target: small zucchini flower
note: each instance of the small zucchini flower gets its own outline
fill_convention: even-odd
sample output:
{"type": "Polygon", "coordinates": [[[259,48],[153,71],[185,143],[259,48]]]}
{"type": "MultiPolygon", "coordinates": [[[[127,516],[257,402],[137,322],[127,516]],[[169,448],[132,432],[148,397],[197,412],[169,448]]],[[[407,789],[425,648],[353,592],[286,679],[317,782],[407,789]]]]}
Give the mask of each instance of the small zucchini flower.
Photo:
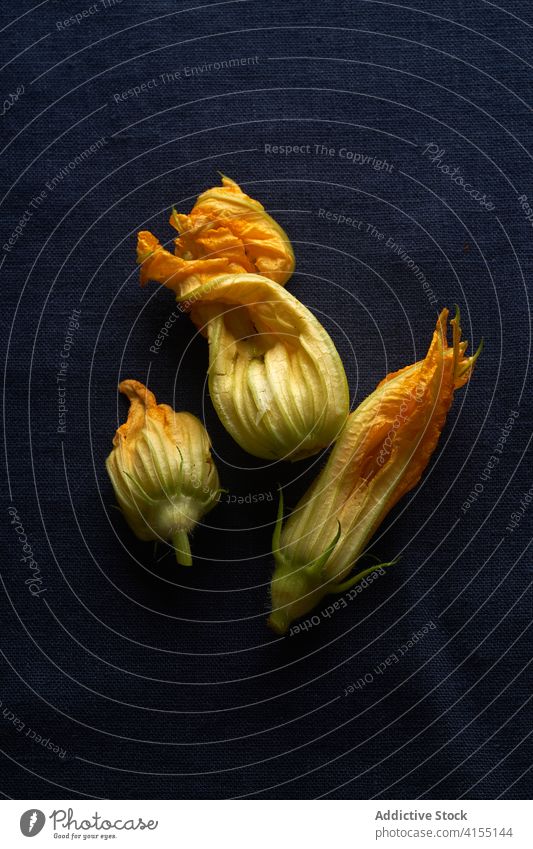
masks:
{"type": "Polygon", "coordinates": [[[119,390],[129,398],[130,406],[127,421],[119,427],[113,441],[114,447],[106,461],[106,467],[114,489],[118,503],[132,531],[140,540],[169,540],[173,545],[178,563],[191,566],[192,561],[188,536],[200,520],[219,501],[220,491],[218,474],[211,456],[209,437],[201,422],[192,414],[185,412],[176,413],[169,405],[157,404],[154,394],[137,380],[125,380],[120,383],[119,390]]]}
{"type": "Polygon", "coordinates": [[[344,368],[330,336],[310,311],[281,286],[266,277],[249,273],[218,276],[193,289],[189,288],[190,280],[182,277],[182,261],[156,243],[147,257],[144,253],[146,241],[142,233],[138,241],[144,276],[170,287],[175,293],[177,301],[190,310],[192,320],[207,338],[209,345],[209,389],[212,402],[223,425],[241,447],[255,456],[270,460],[284,459],[297,460],[316,453],[336,439],[346,420],[349,409],[348,387],[344,368]]]}
{"type": "Polygon", "coordinates": [[[388,375],[351,415],[324,468],[283,525],[283,506],[281,501],[273,541],[275,568],[271,589],[272,607],[269,624],[276,633],[284,634],[292,621],[306,614],[329,593],[343,592],[374,570],[391,564],[377,564],[350,577],[351,572],[377,528],[394,505],[418,483],[436,446],[453,399],[454,391],[468,381],[481,348],[471,357],[465,357],[467,342],[462,342],[458,310],[451,324],[453,328],[453,344],[449,347],[446,339],[448,311],[444,310],[439,317],[432,341],[425,359],[388,375]]]}
{"type": "MultiPolygon", "coordinates": [[[[261,203],[245,194],[234,180],[222,175],[222,185],[208,189],[200,195],[189,215],[180,214],[173,210],[169,223],[181,234],[174,241],[175,247],[174,254],[183,261],[181,276],[182,283],[187,277],[187,271],[193,279],[188,285],[192,288],[207,280],[214,273],[258,273],[284,286],[293,272],[295,263],[294,254],[288,237],[282,228],[265,210],[261,203]]],[[[148,240],[143,249],[149,252],[151,234],[145,231],[142,235],[148,240]]]]}

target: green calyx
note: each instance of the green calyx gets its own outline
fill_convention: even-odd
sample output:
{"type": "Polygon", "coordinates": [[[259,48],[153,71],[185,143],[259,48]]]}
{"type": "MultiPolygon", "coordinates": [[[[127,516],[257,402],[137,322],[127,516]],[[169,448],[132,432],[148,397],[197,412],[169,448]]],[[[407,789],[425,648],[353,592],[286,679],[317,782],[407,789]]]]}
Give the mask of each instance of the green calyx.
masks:
{"type": "Polygon", "coordinates": [[[327,595],[345,592],[373,572],[394,565],[399,558],[386,562],[378,562],[343,581],[336,581],[328,577],[327,570],[328,562],[338,543],[341,535],[341,526],[339,522],[335,536],[321,554],[310,562],[300,566],[291,561],[287,547],[281,547],[281,538],[283,522],[283,495],[280,489],[280,497],[276,522],[273,535],[272,545],[276,566],[272,582],[272,611],[267,624],[277,633],[282,635],[287,632],[291,622],[306,615],[327,595]]]}

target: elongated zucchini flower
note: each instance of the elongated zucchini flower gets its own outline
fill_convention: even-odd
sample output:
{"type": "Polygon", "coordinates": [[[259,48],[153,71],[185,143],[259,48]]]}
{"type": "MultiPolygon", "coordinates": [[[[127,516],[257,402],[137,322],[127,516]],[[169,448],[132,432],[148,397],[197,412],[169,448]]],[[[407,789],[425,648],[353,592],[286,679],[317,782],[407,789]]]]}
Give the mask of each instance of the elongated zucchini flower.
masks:
{"type": "Polygon", "coordinates": [[[317,452],[337,438],[350,409],[345,371],[331,339],[316,318],[295,298],[282,288],[294,270],[294,256],[287,235],[257,201],[244,194],[235,182],[223,176],[222,185],[201,193],[189,217],[174,212],[170,222],[182,234],[175,241],[175,254],[165,249],[148,230],[138,234],[137,258],[141,266],[141,285],[152,279],[173,290],[182,310],[190,310],[191,318],[209,342],[209,389],[214,406],[227,431],[247,452],[264,459],[299,459],[317,452]]]}
{"type": "Polygon", "coordinates": [[[118,387],[131,401],[127,421],[119,427],[113,441],[114,447],[106,461],[106,467],[114,489],[118,503],[132,531],[140,540],[169,540],[174,547],[178,563],[189,566],[192,562],[188,536],[202,517],[218,502],[220,493],[218,473],[211,456],[209,437],[201,422],[192,414],[185,412],[176,413],[169,405],[157,404],[154,394],[137,380],[124,380],[118,387]]]}
{"type": "MultiPolygon", "coordinates": [[[[235,181],[222,175],[222,185],[208,189],[200,195],[189,215],[180,214],[174,210],[170,218],[170,223],[180,234],[175,241],[175,255],[184,261],[183,276],[188,269],[190,274],[205,273],[258,273],[284,286],[293,272],[295,263],[293,250],[287,235],[281,227],[265,210],[261,203],[245,194],[235,181]]],[[[206,281],[196,279],[195,285],[206,281]]]]}
{"type": "Polygon", "coordinates": [[[467,383],[481,347],[474,356],[465,357],[467,342],[462,342],[458,311],[451,323],[453,327],[453,345],[449,347],[446,339],[448,311],[444,310],[439,317],[432,341],[425,359],[388,375],[351,415],[324,468],[283,525],[283,509],[281,501],[273,542],[275,569],[271,587],[272,609],[268,624],[278,633],[284,634],[292,621],[306,614],[328,594],[344,591],[375,569],[388,564],[377,564],[350,577],[351,572],[377,528],[397,501],[418,483],[436,446],[452,402],[455,389],[467,383]]]}

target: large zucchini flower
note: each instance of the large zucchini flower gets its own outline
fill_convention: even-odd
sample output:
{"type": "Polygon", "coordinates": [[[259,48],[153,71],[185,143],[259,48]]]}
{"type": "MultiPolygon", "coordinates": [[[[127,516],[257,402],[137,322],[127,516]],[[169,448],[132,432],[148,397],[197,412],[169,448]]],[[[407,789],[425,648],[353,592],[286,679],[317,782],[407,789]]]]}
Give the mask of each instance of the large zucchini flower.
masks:
{"type": "Polygon", "coordinates": [[[200,196],[190,216],[173,216],[182,234],[176,245],[178,256],[166,250],[152,234],[146,231],[139,233],[137,255],[141,266],[141,284],[153,279],[173,290],[182,309],[190,310],[191,318],[209,341],[209,390],[215,408],[225,428],[246,451],[260,458],[296,460],[314,454],[336,439],[346,420],[349,408],[348,388],[344,368],[330,336],[309,310],[283,288],[294,267],[294,259],[286,235],[257,202],[243,194],[236,184],[224,177],[222,188],[211,189],[200,196]]]}
{"type": "Polygon", "coordinates": [[[465,357],[467,342],[462,342],[458,311],[451,323],[453,327],[453,344],[449,347],[446,339],[448,311],[444,310],[439,317],[432,341],[425,359],[388,375],[351,415],[324,468],[283,525],[283,509],[281,501],[273,542],[275,569],[271,587],[272,609],[268,624],[278,633],[285,633],[292,621],[306,614],[328,594],[346,590],[370,572],[386,564],[378,564],[349,577],[375,531],[393,506],[418,483],[436,446],[453,399],[454,391],[468,381],[481,348],[471,357],[465,357]]]}
{"type": "Polygon", "coordinates": [[[118,387],[131,401],[127,421],[119,427],[113,440],[114,447],[106,461],[106,467],[114,489],[118,503],[132,531],[140,540],[169,540],[174,547],[178,563],[189,566],[192,561],[188,536],[202,517],[218,502],[220,494],[218,473],[211,456],[209,437],[201,422],[192,414],[185,412],[176,413],[169,405],[157,404],[154,394],[137,380],[124,380],[118,387]]]}
{"type": "Polygon", "coordinates": [[[208,189],[200,195],[189,215],[179,214],[174,209],[169,222],[181,235],[174,240],[175,248],[173,253],[184,261],[184,273],[188,267],[190,274],[202,273],[209,274],[214,271],[218,273],[258,273],[284,286],[293,272],[295,263],[293,250],[287,235],[281,227],[265,210],[261,203],[245,194],[234,180],[222,175],[222,185],[208,189]]]}

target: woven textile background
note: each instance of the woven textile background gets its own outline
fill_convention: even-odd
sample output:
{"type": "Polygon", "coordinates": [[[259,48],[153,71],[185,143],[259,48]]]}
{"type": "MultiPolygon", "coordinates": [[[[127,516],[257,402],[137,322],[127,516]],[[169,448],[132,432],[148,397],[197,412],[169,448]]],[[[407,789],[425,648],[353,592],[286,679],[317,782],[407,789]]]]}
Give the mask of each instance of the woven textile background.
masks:
{"type": "Polygon", "coordinates": [[[105,0],[49,0],[33,5],[2,3],[1,339],[5,357],[5,482],[1,527],[6,543],[1,572],[0,739],[3,795],[16,798],[315,798],[527,798],[531,793],[531,561],[527,548],[531,528],[530,385],[528,381],[533,208],[531,92],[533,9],[529,2],[343,0],[339,2],[232,0],[220,2],[105,0]],[[267,629],[272,531],[281,484],[290,510],[323,463],[321,456],[296,464],[265,464],[245,454],[221,427],[206,389],[207,345],[184,314],[154,343],[175,307],[171,292],[153,283],[141,290],[135,260],[136,231],[147,228],[168,242],[170,209],[189,211],[198,193],[219,181],[219,171],[233,177],[281,223],[295,245],[296,271],[288,286],[328,327],[346,366],[354,408],[385,375],[425,355],[440,309],[460,305],[464,336],[475,349],[483,336],[485,348],[469,386],[459,390],[435,455],[419,487],[396,506],[375,538],[371,553],[398,564],[331,615],[319,608],[305,631],[281,639],[267,629]],[[199,415],[209,429],[225,494],[193,537],[194,567],[178,567],[169,549],[137,541],[117,511],[104,464],[116,428],[127,412],[116,386],[126,376],[147,382],[159,400],[199,415]]]}

